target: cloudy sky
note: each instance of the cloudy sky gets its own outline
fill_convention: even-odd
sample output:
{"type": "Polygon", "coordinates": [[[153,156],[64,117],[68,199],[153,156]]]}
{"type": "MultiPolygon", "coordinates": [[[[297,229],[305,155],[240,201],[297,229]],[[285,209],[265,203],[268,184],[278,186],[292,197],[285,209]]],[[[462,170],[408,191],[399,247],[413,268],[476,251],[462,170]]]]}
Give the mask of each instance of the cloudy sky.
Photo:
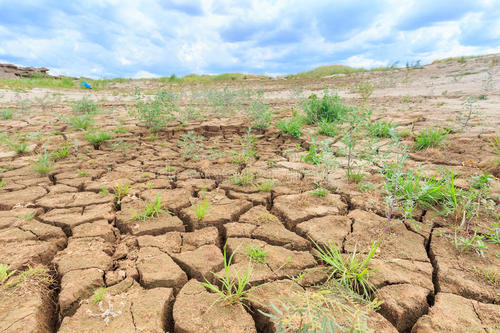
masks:
{"type": "Polygon", "coordinates": [[[391,64],[398,61],[403,64],[420,60],[423,64],[442,57],[500,53],[500,0],[408,0],[311,0],[307,1],[281,0],[268,1],[248,0],[235,1],[227,0],[97,0],[93,1],[25,0],[0,0],[0,61],[28,66],[42,66],[50,68],[52,73],[96,78],[165,76],[170,74],[241,72],[273,75],[299,72],[328,64],[343,64],[368,68],[391,64]]]}

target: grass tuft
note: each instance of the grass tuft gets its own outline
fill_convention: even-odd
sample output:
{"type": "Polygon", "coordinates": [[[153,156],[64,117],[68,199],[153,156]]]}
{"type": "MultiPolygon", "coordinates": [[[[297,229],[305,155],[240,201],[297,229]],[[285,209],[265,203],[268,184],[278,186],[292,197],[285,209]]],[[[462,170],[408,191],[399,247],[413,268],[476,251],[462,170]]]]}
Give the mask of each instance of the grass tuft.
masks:
{"type": "Polygon", "coordinates": [[[133,219],[137,220],[141,220],[143,221],[149,218],[155,218],[159,216],[159,215],[168,211],[163,209],[165,205],[160,198],[158,194],[153,201],[145,203],[145,207],[143,211],[137,215],[132,209],[133,219]]]}
{"type": "Polygon", "coordinates": [[[361,295],[367,299],[371,296],[374,287],[368,280],[373,270],[369,267],[370,262],[378,248],[380,244],[380,240],[377,242],[374,241],[367,256],[362,260],[359,259],[355,247],[352,254],[348,256],[342,254],[340,250],[334,242],[322,247],[313,241],[318,251],[317,257],[328,265],[331,270],[329,278],[333,278],[343,286],[361,295]]]}
{"type": "Polygon", "coordinates": [[[449,132],[443,129],[437,129],[432,127],[424,130],[420,131],[418,135],[415,136],[415,145],[414,147],[416,151],[421,150],[433,147],[433,148],[438,147],[447,136],[449,132]]]}
{"type": "Polygon", "coordinates": [[[248,293],[252,290],[258,288],[258,286],[250,286],[250,279],[252,271],[250,264],[247,270],[242,273],[238,271],[234,277],[230,269],[235,250],[228,258],[227,251],[227,246],[225,245],[223,250],[224,262],[224,274],[214,273],[214,274],[218,279],[221,287],[212,283],[205,279],[206,282],[201,282],[199,283],[209,290],[219,295],[219,296],[216,302],[223,302],[229,305],[231,305],[240,303],[244,305],[244,301],[248,300],[248,293]]]}

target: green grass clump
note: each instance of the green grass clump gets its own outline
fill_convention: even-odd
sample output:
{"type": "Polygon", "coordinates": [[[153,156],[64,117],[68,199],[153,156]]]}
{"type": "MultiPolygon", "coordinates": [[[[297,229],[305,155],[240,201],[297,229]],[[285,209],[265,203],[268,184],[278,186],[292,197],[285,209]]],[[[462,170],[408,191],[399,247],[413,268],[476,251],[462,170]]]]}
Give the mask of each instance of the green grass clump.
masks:
{"type": "Polygon", "coordinates": [[[318,197],[323,197],[321,198],[327,197],[330,192],[326,189],[321,187],[319,187],[314,190],[315,191],[310,192],[311,195],[318,197]]]}
{"type": "Polygon", "coordinates": [[[245,172],[247,173],[235,174],[232,177],[232,182],[234,185],[243,186],[248,185],[252,183],[254,179],[254,175],[250,172],[245,172]]]}
{"type": "Polygon", "coordinates": [[[295,138],[299,138],[303,133],[301,129],[303,125],[301,120],[297,118],[292,118],[294,119],[286,119],[280,120],[277,126],[281,131],[290,135],[295,138]]]}
{"type": "Polygon", "coordinates": [[[347,114],[351,112],[353,108],[347,106],[342,102],[337,94],[333,95],[329,95],[327,90],[325,90],[324,95],[320,100],[314,93],[304,101],[304,110],[308,124],[315,124],[321,122],[341,122],[345,118],[347,114]]]}
{"type": "Polygon", "coordinates": [[[266,258],[268,254],[268,252],[267,251],[263,251],[262,248],[249,246],[247,249],[247,257],[252,261],[265,264],[267,260],[266,258]]]}
{"type": "Polygon", "coordinates": [[[471,180],[472,180],[472,187],[479,190],[482,189],[486,189],[489,187],[489,183],[493,180],[493,176],[487,173],[482,174],[484,175],[473,176],[471,180]]]}
{"type": "Polygon", "coordinates": [[[94,149],[98,150],[104,142],[111,139],[112,138],[112,134],[110,133],[98,131],[90,131],[85,136],[89,142],[93,145],[94,149]]]}
{"type": "Polygon", "coordinates": [[[412,218],[414,209],[416,208],[427,209],[439,204],[445,197],[444,193],[445,179],[437,179],[437,175],[430,177],[426,177],[418,170],[413,170],[399,173],[389,168],[385,174],[386,180],[385,184],[387,192],[394,196],[396,200],[400,203],[404,211],[406,218],[412,218]]]}
{"type": "Polygon", "coordinates": [[[333,278],[343,286],[361,295],[368,300],[374,288],[372,284],[368,280],[373,270],[369,267],[370,262],[378,248],[380,244],[380,241],[376,242],[374,241],[367,256],[361,261],[355,247],[352,254],[348,256],[344,256],[336,245],[336,244],[332,242],[324,247],[320,246],[314,242],[315,246],[318,251],[317,257],[322,261],[328,265],[331,270],[329,278],[333,278]]]}
{"type": "Polygon", "coordinates": [[[70,151],[70,146],[68,142],[67,141],[63,141],[65,142],[61,143],[60,148],[54,151],[53,151],[51,155],[53,160],[57,161],[63,159],[67,157],[70,151]]]}
{"type": "Polygon", "coordinates": [[[198,221],[199,221],[203,220],[206,215],[207,212],[210,205],[210,203],[206,199],[204,200],[199,200],[196,202],[195,213],[196,216],[198,221]]]}
{"type": "Polygon", "coordinates": [[[125,195],[127,195],[131,188],[130,182],[128,180],[125,184],[121,183],[116,184],[113,188],[113,192],[115,200],[115,207],[118,209],[122,208],[121,207],[121,201],[125,195]]]}
{"type": "Polygon", "coordinates": [[[268,104],[266,104],[259,100],[255,101],[257,102],[252,103],[249,107],[247,111],[247,115],[250,120],[250,127],[258,129],[265,129],[270,126],[272,118],[272,112],[270,109],[268,104]]]}
{"type": "Polygon", "coordinates": [[[42,175],[45,175],[51,172],[53,168],[53,163],[51,159],[51,154],[48,153],[47,150],[44,150],[44,153],[38,155],[38,160],[33,163],[33,167],[36,172],[42,175]]]}
{"type": "Polygon", "coordinates": [[[230,268],[235,251],[228,257],[227,254],[226,246],[224,246],[223,256],[224,256],[224,274],[214,273],[215,277],[220,281],[216,285],[207,280],[199,283],[219,296],[216,302],[223,302],[229,305],[242,303],[248,299],[248,293],[259,286],[250,286],[250,279],[252,271],[250,266],[242,273],[238,271],[237,273],[233,275],[230,268]]]}
{"type": "Polygon", "coordinates": [[[256,187],[260,190],[258,191],[265,192],[270,192],[271,190],[275,185],[271,180],[266,180],[260,183],[261,184],[256,184],[256,187]]]}
{"type": "Polygon", "coordinates": [[[106,293],[106,289],[105,287],[101,287],[99,288],[94,290],[94,294],[92,298],[92,301],[97,304],[98,303],[104,300],[104,298],[106,293]]]}
{"type": "Polygon", "coordinates": [[[338,124],[334,122],[329,122],[325,120],[320,120],[317,125],[318,125],[318,134],[323,135],[325,135],[329,137],[334,137],[339,134],[340,129],[338,124]]]}
{"type": "Polygon", "coordinates": [[[99,108],[99,106],[91,100],[89,100],[85,95],[82,99],[73,103],[73,112],[76,114],[94,114],[98,112],[99,108]]]}
{"type": "Polygon", "coordinates": [[[173,118],[172,114],[177,108],[175,101],[175,96],[171,93],[165,90],[161,90],[149,101],[145,101],[139,92],[140,91],[136,91],[136,102],[137,100],[135,118],[147,128],[155,132],[164,128],[173,118]]]}
{"type": "Polygon", "coordinates": [[[33,267],[29,265],[27,270],[21,272],[14,281],[8,283],[6,287],[7,289],[14,288],[18,286],[24,282],[28,282],[32,285],[42,285],[48,288],[54,281],[49,272],[48,269],[42,266],[37,266],[33,267]]]}
{"type": "Polygon", "coordinates": [[[347,173],[346,171],[348,181],[352,183],[356,183],[357,184],[361,182],[364,178],[365,177],[364,173],[360,170],[356,170],[356,171],[351,169],[347,173]]]}
{"type": "Polygon", "coordinates": [[[1,137],[0,135],[0,141],[3,141],[9,148],[11,150],[18,154],[23,154],[27,152],[28,150],[28,144],[26,141],[26,135],[18,135],[15,137],[11,138],[5,137],[1,137]]]}
{"type": "Polygon", "coordinates": [[[7,108],[5,109],[0,110],[0,119],[3,120],[8,120],[13,118],[14,113],[12,109],[7,108]]]}
{"type": "Polygon", "coordinates": [[[390,122],[386,121],[376,121],[378,122],[373,122],[368,124],[368,131],[370,135],[374,137],[385,138],[389,138],[393,137],[397,135],[397,133],[395,130],[396,128],[397,127],[390,122]]]}
{"type": "Polygon", "coordinates": [[[443,129],[437,129],[432,127],[424,130],[420,131],[418,135],[415,136],[415,144],[414,146],[415,150],[421,150],[432,147],[438,147],[446,137],[449,132],[443,129]]]}
{"type": "Polygon", "coordinates": [[[322,159],[322,153],[317,145],[313,143],[313,144],[310,145],[309,149],[301,158],[304,162],[313,164],[318,165],[321,163],[322,159]]]}
{"type": "Polygon", "coordinates": [[[3,285],[8,279],[8,278],[14,274],[15,274],[16,270],[13,270],[9,272],[10,266],[8,265],[0,264],[0,285],[3,285]]]}
{"type": "Polygon", "coordinates": [[[376,298],[372,301],[365,300],[361,296],[346,288],[334,280],[329,280],[324,284],[302,290],[291,290],[287,293],[287,297],[280,298],[278,306],[270,302],[272,313],[265,313],[259,310],[260,313],[269,318],[274,324],[276,332],[319,333],[352,332],[365,333],[374,332],[369,322],[370,318],[369,313],[378,309],[382,302],[377,300],[376,298]]]}
{"type": "Polygon", "coordinates": [[[84,114],[79,114],[71,116],[69,119],[66,119],[66,122],[72,127],[76,129],[86,130],[90,128],[94,123],[93,114],[88,113],[84,114]]]}
{"type": "Polygon", "coordinates": [[[149,218],[155,218],[159,216],[159,215],[168,211],[163,209],[165,205],[160,198],[158,194],[153,201],[145,203],[145,207],[143,211],[137,215],[132,209],[133,219],[138,220],[145,220],[149,218]]]}

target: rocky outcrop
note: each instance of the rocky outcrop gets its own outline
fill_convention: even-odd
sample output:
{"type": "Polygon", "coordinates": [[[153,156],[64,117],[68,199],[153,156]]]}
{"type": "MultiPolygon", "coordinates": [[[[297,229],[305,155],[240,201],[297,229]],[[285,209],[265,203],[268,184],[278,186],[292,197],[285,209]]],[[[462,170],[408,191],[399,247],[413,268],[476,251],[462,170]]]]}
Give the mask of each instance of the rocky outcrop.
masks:
{"type": "Polygon", "coordinates": [[[43,67],[39,68],[31,67],[22,67],[10,64],[0,64],[0,78],[10,78],[29,77],[35,75],[48,75],[49,69],[43,67]]]}

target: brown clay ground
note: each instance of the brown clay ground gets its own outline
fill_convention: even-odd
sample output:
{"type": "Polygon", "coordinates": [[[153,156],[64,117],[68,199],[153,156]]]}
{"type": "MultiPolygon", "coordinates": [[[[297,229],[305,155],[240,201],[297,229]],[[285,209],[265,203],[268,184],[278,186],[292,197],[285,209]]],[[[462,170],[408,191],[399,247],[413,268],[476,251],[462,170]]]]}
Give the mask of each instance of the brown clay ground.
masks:
{"type": "MultiPolygon", "coordinates": [[[[15,281],[30,268],[47,269],[51,280],[45,282],[43,274],[32,274],[16,286],[0,289],[0,332],[271,332],[276,329],[272,321],[256,310],[272,313],[271,302],[278,305],[285,295],[304,295],[326,280],[327,274],[315,257],[311,239],[320,244],[335,241],[345,253],[366,252],[383,231],[387,215],[383,179],[376,166],[367,166],[365,180],[375,185],[369,190],[347,182],[342,168],[331,172],[332,193],[323,199],[309,195],[314,188],[312,166],[299,160],[317,131],[307,126],[301,139],[293,139],[272,126],[262,133],[253,132],[258,159],[252,158],[242,164],[233,164],[231,151],[242,151],[241,139],[249,126],[241,107],[229,117],[212,114],[204,121],[192,121],[185,127],[175,122],[152,138],[127,112],[135,107],[132,94],[136,85],[143,90],[156,91],[161,88],[190,92],[193,87],[157,82],[140,81],[123,83],[99,91],[34,89],[20,92],[3,90],[1,107],[16,106],[19,99],[41,97],[49,90],[54,102],[44,110],[34,102],[28,114],[19,114],[10,120],[0,120],[1,134],[30,133],[28,154],[19,155],[0,144],[0,180],[0,262],[16,272],[8,281],[15,281]],[[268,252],[266,264],[253,263],[251,282],[255,285],[267,283],[252,292],[245,306],[224,304],[197,282],[207,280],[217,283],[214,273],[224,269],[222,248],[226,242],[229,254],[235,252],[232,270],[243,272],[249,267],[245,249],[254,245],[268,252]],[[86,141],[83,133],[68,126],[57,114],[71,114],[72,103],[86,94],[97,101],[105,112],[98,113],[96,124],[102,130],[112,131],[120,123],[127,133],[115,133],[113,139],[97,151],[86,141]],[[65,140],[73,147],[76,139],[79,147],[66,158],[56,162],[49,176],[36,174],[32,164],[45,147],[51,152],[65,140]],[[205,150],[199,160],[182,158],[179,136],[190,131],[205,137],[205,150]],[[165,203],[165,212],[156,218],[140,221],[132,219],[132,209],[137,212],[158,195],[165,203]],[[232,174],[256,174],[255,184],[268,177],[277,185],[269,192],[261,192],[255,185],[237,186],[230,181],[232,174]],[[131,184],[131,189],[118,206],[112,191],[116,184],[131,184]],[[210,204],[205,217],[199,221],[193,212],[202,195],[210,204]],[[93,302],[95,289],[106,287],[103,302],[93,302]],[[304,274],[298,284],[289,279],[304,274]]],[[[481,114],[465,131],[449,135],[443,147],[410,153],[407,169],[423,166],[430,172],[443,167],[461,174],[456,186],[468,188],[470,177],[486,171],[499,178],[499,167],[490,167],[495,154],[488,139],[500,133],[499,55],[458,62],[438,63],[418,69],[365,73],[312,80],[256,80],[228,82],[228,89],[263,89],[265,101],[280,112],[275,118],[291,115],[291,108],[300,108],[294,90],[300,88],[302,97],[321,92],[324,85],[336,90],[348,105],[360,105],[360,96],[351,89],[356,82],[369,81],[376,87],[366,105],[373,110],[373,119],[388,119],[399,125],[398,130],[414,133],[431,126],[456,127],[455,116],[468,96],[488,95],[477,103],[481,114]],[[488,70],[495,72],[490,91],[483,90],[488,70]]],[[[397,212],[371,264],[376,270],[370,279],[376,288],[375,296],[384,302],[377,312],[368,312],[367,326],[376,332],[496,332],[500,329],[500,244],[489,244],[483,258],[470,250],[460,251],[443,233],[452,233],[455,223],[451,218],[435,217],[433,210],[419,211],[414,222],[403,221],[397,212]],[[490,272],[490,279],[480,272],[490,272]]],[[[486,234],[498,220],[500,185],[497,179],[489,185],[493,212],[479,214],[470,227],[486,234]]],[[[225,82],[208,88],[223,89],[225,82]]],[[[412,136],[403,139],[411,146],[412,136]]],[[[338,157],[342,166],[346,158],[338,157]]]]}

